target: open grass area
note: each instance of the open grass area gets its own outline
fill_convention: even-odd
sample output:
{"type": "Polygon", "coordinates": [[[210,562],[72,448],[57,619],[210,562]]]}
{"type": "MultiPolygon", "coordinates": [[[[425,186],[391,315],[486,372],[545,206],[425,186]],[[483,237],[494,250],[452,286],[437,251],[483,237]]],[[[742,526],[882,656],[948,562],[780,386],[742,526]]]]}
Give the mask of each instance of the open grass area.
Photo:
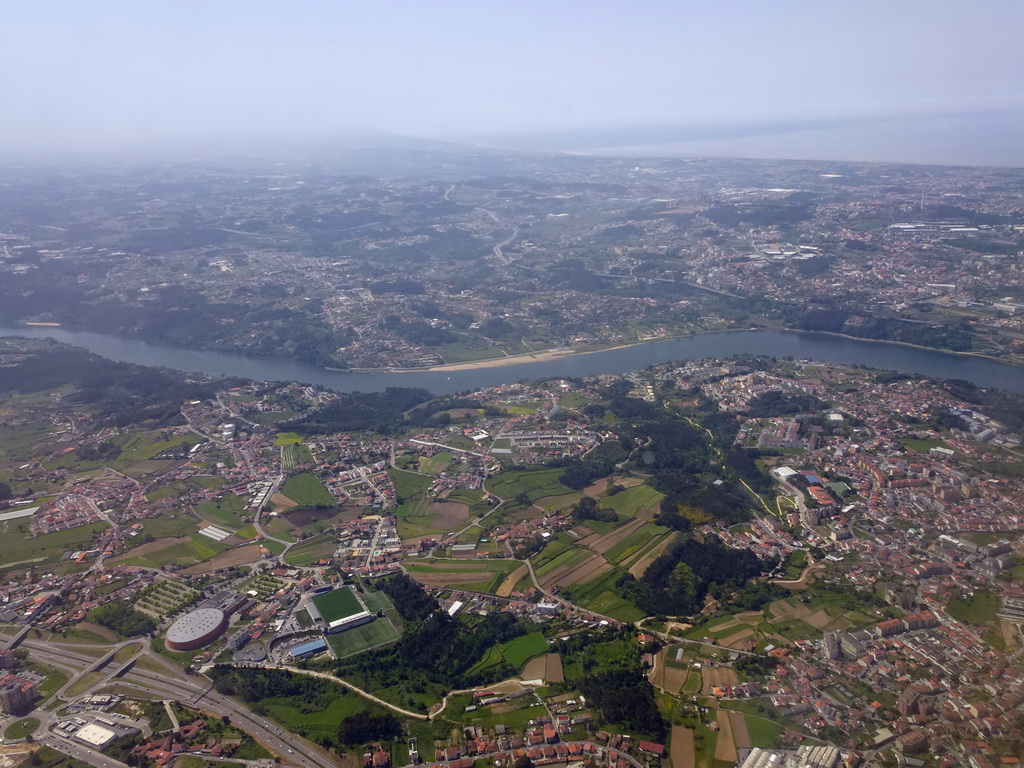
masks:
{"type": "Polygon", "coordinates": [[[17,740],[26,738],[29,735],[34,733],[40,727],[40,720],[33,717],[28,717],[16,721],[10,724],[4,731],[4,738],[8,740],[17,740]]]}
{"type": "Polygon", "coordinates": [[[602,509],[611,509],[622,519],[629,519],[635,516],[639,509],[658,504],[664,495],[647,485],[639,485],[611,496],[606,496],[600,500],[599,505],[602,509]]]}
{"type": "Polygon", "coordinates": [[[238,496],[232,493],[227,493],[214,502],[203,503],[194,508],[196,513],[204,519],[218,526],[226,528],[232,531],[236,531],[245,525],[241,518],[250,497],[246,496],[238,496]]]}
{"type": "Polygon", "coordinates": [[[977,592],[968,600],[957,598],[952,598],[946,608],[949,614],[958,620],[968,624],[979,625],[994,622],[1000,609],[1000,600],[995,594],[983,590],[977,592]]]}
{"type": "Polygon", "coordinates": [[[4,535],[0,537],[0,568],[22,565],[29,566],[52,562],[60,559],[67,550],[89,549],[94,534],[104,530],[108,527],[104,521],[32,538],[26,538],[29,531],[29,524],[26,518],[11,522],[4,535]]]}
{"type": "MultiPolygon", "coordinates": [[[[424,517],[430,501],[427,495],[427,491],[434,478],[389,467],[388,471],[395,485],[397,507],[396,514],[399,518],[412,517],[424,517]]],[[[417,535],[424,535],[413,533],[401,533],[402,537],[417,535]]],[[[419,523],[419,525],[429,525],[429,523],[419,523]]],[[[408,524],[416,524],[409,520],[408,524]]]]}
{"type": "Polygon", "coordinates": [[[525,493],[531,501],[550,496],[563,496],[573,494],[573,490],[557,481],[563,470],[558,468],[546,468],[545,469],[518,471],[508,471],[501,473],[488,481],[487,486],[488,490],[503,499],[515,498],[519,493],[525,493]]]}
{"type": "Polygon", "coordinates": [[[195,532],[187,541],[172,543],[165,547],[130,557],[123,562],[129,565],[145,567],[161,568],[168,563],[172,563],[184,566],[191,565],[211,559],[216,555],[228,549],[228,545],[213,540],[195,532]]]}
{"type": "Polygon", "coordinates": [[[281,466],[283,470],[287,471],[299,466],[312,463],[313,459],[311,451],[305,444],[299,443],[289,443],[281,446],[281,466]]]}
{"type": "Polygon", "coordinates": [[[432,457],[421,457],[419,461],[419,471],[428,474],[435,475],[442,471],[454,458],[454,454],[445,451],[441,451],[432,457]]]}
{"type": "Polygon", "coordinates": [[[335,498],[322,484],[316,476],[311,473],[302,473],[288,478],[282,490],[283,494],[294,501],[300,506],[332,506],[336,504],[335,498]]]}
{"type": "Polygon", "coordinates": [[[308,566],[322,559],[330,557],[337,550],[337,540],[331,534],[322,534],[310,538],[297,544],[290,549],[285,557],[286,564],[300,566],[308,566]]]}
{"type": "Polygon", "coordinates": [[[280,446],[298,444],[303,442],[303,438],[299,434],[292,432],[281,432],[276,437],[274,443],[275,446],[280,446]]]}
{"type": "Polygon", "coordinates": [[[471,668],[470,673],[477,673],[504,662],[517,670],[521,670],[528,660],[534,657],[548,652],[548,644],[542,633],[535,632],[516,638],[509,642],[490,648],[481,660],[471,668]]]}
{"type": "Polygon", "coordinates": [[[562,590],[572,601],[582,605],[588,609],[627,622],[632,623],[645,616],[644,612],[620,596],[615,591],[615,582],[624,574],[620,568],[614,569],[587,582],[566,587],[562,590]]]}
{"type": "Polygon", "coordinates": [[[449,584],[465,590],[495,594],[507,575],[518,567],[519,563],[502,560],[473,560],[459,559],[443,560],[425,559],[418,561],[406,561],[405,566],[408,573],[416,580],[426,585],[441,586],[449,584]]]}

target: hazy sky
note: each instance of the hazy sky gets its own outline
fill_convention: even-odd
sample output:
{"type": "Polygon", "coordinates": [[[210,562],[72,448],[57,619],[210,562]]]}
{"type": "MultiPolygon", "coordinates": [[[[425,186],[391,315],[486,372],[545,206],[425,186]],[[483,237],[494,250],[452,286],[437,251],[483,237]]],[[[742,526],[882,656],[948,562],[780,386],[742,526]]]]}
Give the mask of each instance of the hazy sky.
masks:
{"type": "Polygon", "coordinates": [[[7,149],[101,149],[212,137],[323,137],[342,130],[376,129],[437,137],[528,131],[737,122],[1024,107],[1024,3],[1019,0],[804,0],[723,0],[696,2],[521,0],[346,2],[342,0],[129,0],[5,0],[0,8],[0,143],[7,149]]]}

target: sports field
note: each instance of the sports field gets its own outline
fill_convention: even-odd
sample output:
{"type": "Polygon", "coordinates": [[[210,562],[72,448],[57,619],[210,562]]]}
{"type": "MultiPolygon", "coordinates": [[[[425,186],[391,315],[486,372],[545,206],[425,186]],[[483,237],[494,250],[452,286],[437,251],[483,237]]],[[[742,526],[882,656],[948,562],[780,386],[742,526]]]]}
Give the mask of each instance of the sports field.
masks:
{"type": "Polygon", "coordinates": [[[313,602],[323,618],[328,625],[335,621],[360,613],[363,609],[355,595],[349,588],[341,588],[313,597],[313,602]]]}

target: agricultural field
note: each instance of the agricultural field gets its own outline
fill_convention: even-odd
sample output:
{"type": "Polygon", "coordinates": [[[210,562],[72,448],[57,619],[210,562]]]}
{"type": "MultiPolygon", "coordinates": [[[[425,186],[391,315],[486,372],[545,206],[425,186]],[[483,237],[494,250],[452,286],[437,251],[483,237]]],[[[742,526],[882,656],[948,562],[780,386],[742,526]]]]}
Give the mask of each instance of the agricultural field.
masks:
{"type": "Polygon", "coordinates": [[[631,603],[618,595],[615,590],[615,583],[624,574],[621,569],[613,567],[609,570],[595,575],[588,581],[564,587],[562,591],[573,601],[597,613],[631,623],[643,618],[645,614],[631,603]]]}
{"type": "Polygon", "coordinates": [[[306,472],[288,477],[282,490],[283,494],[300,506],[334,506],[336,502],[335,498],[322,484],[314,474],[306,472]]]}
{"type": "Polygon", "coordinates": [[[535,632],[516,638],[509,642],[492,647],[482,659],[469,670],[471,675],[505,662],[518,671],[522,669],[530,659],[548,652],[548,642],[541,633],[535,632]]]}
{"type": "Polygon", "coordinates": [[[639,485],[610,496],[606,496],[598,502],[601,509],[611,509],[623,520],[634,518],[640,510],[650,507],[656,508],[664,495],[647,485],[639,485]]]}
{"type": "Polygon", "coordinates": [[[298,443],[288,443],[281,445],[280,449],[281,455],[281,466],[283,471],[288,471],[296,467],[312,463],[313,459],[309,447],[299,441],[298,443]]]}
{"type": "Polygon", "coordinates": [[[519,563],[501,560],[422,560],[405,562],[405,569],[414,580],[427,586],[448,586],[469,591],[496,594],[508,575],[519,568],[519,563]]]}
{"type": "Polygon", "coordinates": [[[207,561],[230,548],[229,544],[216,541],[200,534],[196,533],[188,536],[165,538],[136,547],[108,562],[115,563],[124,563],[135,566],[161,568],[170,562],[184,567],[207,561]]]}
{"type": "Polygon", "coordinates": [[[441,451],[432,457],[419,457],[419,471],[425,474],[436,475],[445,469],[451,462],[454,458],[454,454],[445,451],[441,451]]]}
{"type": "Polygon", "coordinates": [[[511,499],[524,492],[533,501],[547,497],[570,496],[576,494],[573,490],[561,484],[558,480],[563,470],[558,468],[520,471],[507,471],[499,474],[488,481],[487,488],[490,492],[503,499],[511,499]]]}
{"type": "Polygon", "coordinates": [[[621,564],[640,552],[670,532],[670,529],[651,523],[642,526],[625,539],[608,548],[604,553],[607,558],[621,564]]]}
{"type": "Polygon", "coordinates": [[[302,541],[291,548],[285,556],[285,562],[290,565],[305,567],[332,556],[337,549],[337,541],[335,537],[329,534],[322,534],[302,541]]]}

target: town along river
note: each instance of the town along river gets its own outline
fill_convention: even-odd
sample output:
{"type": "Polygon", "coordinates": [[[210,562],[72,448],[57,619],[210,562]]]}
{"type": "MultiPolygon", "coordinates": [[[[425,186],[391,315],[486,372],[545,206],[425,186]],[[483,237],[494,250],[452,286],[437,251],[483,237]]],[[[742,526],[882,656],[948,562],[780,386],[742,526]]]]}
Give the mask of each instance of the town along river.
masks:
{"type": "Polygon", "coordinates": [[[363,373],[329,370],[296,361],[179,348],[58,327],[0,327],[0,336],[47,337],[84,348],[109,359],[149,366],[159,366],[217,376],[234,376],[263,381],[295,381],[307,384],[318,384],[335,391],[380,391],[393,386],[422,387],[438,395],[527,380],[623,373],[655,364],[692,359],[726,357],[735,354],[753,354],[868,366],[939,378],[968,380],[980,386],[993,387],[1024,394],[1024,369],[988,359],[882,342],[871,342],[823,334],[782,331],[753,331],[714,333],[660,341],[537,362],[459,370],[363,373]]]}

